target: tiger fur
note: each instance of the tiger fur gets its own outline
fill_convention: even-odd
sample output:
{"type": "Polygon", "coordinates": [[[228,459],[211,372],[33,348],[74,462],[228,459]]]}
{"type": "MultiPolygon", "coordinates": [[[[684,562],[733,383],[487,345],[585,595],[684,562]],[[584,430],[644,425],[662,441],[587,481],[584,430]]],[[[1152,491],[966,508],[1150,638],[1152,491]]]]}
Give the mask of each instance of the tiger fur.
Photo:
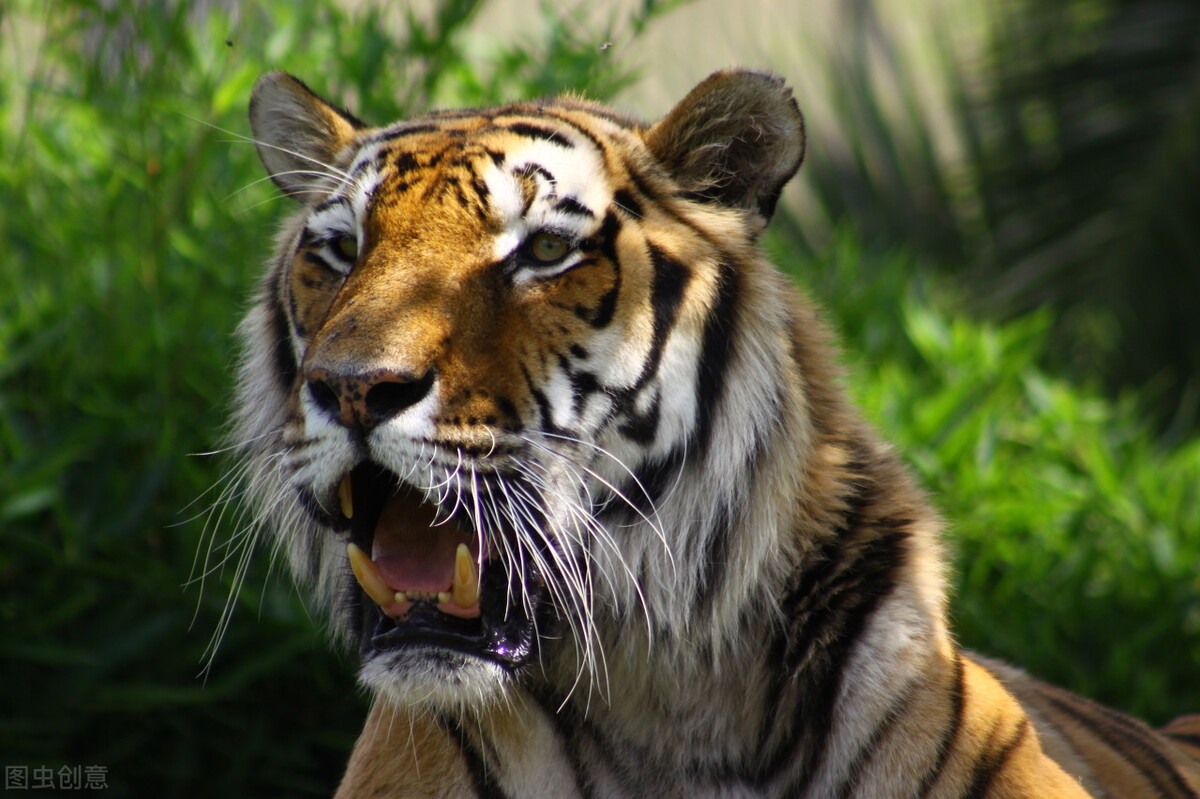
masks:
{"type": "Polygon", "coordinates": [[[258,515],[328,611],[339,636],[359,651],[374,705],[337,795],[341,797],[1173,797],[1200,797],[1196,716],[1181,719],[1165,733],[958,648],[948,629],[940,522],[901,464],[847,402],[828,331],[813,306],[761,254],[756,241],[804,154],[804,123],[789,89],[775,76],[728,70],[705,79],[659,122],[648,126],[574,97],[481,110],[439,112],[373,129],[284,73],[266,74],[255,87],[249,118],[268,175],[301,208],[285,226],[256,302],[244,322],[236,430],[258,515]]]}

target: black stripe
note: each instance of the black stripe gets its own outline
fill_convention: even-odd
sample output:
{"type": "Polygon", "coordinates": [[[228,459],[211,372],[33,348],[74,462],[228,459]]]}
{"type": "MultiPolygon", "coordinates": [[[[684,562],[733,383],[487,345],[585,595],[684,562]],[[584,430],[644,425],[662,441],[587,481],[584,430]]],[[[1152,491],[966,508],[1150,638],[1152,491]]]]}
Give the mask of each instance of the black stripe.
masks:
{"type": "Polygon", "coordinates": [[[554,175],[542,166],[533,162],[529,162],[516,169],[513,174],[518,177],[527,178],[536,175],[540,176],[547,182],[552,184],[556,183],[556,179],[554,175]]]}
{"type": "Polygon", "coordinates": [[[463,187],[456,182],[453,184],[456,198],[460,206],[466,208],[472,208],[477,218],[482,221],[486,218],[482,213],[482,209],[477,205],[471,203],[463,187]]]}
{"type": "Polygon", "coordinates": [[[391,172],[387,177],[398,179],[403,177],[414,171],[421,169],[422,165],[418,160],[414,152],[407,151],[397,152],[392,160],[391,168],[391,172]]]}
{"type": "Polygon", "coordinates": [[[278,384],[285,391],[290,390],[297,378],[298,366],[291,344],[290,326],[283,305],[284,270],[279,269],[272,276],[268,299],[265,306],[274,339],[273,353],[278,384]]]}
{"type": "Polygon", "coordinates": [[[1195,746],[1200,747],[1200,733],[1187,733],[1165,732],[1160,732],[1165,736],[1179,742],[1195,746]]]}
{"type": "Polygon", "coordinates": [[[645,179],[645,177],[636,171],[630,170],[629,176],[638,192],[652,204],[659,204],[659,199],[658,192],[652,189],[645,179]]]}
{"type": "Polygon", "coordinates": [[[600,153],[603,159],[607,162],[608,158],[608,149],[604,142],[601,140],[589,130],[583,127],[567,116],[561,114],[555,113],[550,109],[542,109],[545,117],[553,119],[571,127],[580,135],[590,142],[600,153]]]}
{"type": "Polygon", "coordinates": [[[642,123],[626,115],[605,107],[586,103],[580,106],[564,105],[558,105],[554,107],[542,107],[538,110],[558,118],[558,114],[550,114],[549,112],[560,109],[584,114],[602,119],[626,130],[642,127],[642,123]]]}
{"type": "Polygon", "coordinates": [[[601,297],[593,315],[587,321],[596,329],[604,328],[611,322],[615,312],[620,286],[620,273],[618,269],[614,274],[615,278],[613,287],[601,297]]]}
{"type": "Polygon", "coordinates": [[[654,316],[651,345],[639,375],[632,386],[616,395],[618,410],[626,414],[628,420],[617,429],[627,437],[644,445],[652,443],[656,437],[660,414],[661,393],[656,394],[647,413],[638,414],[635,410],[641,391],[653,377],[657,375],[666,341],[675,322],[679,306],[691,274],[687,268],[669,257],[656,245],[649,243],[648,249],[654,270],[652,280],[650,301],[654,316]]]}
{"type": "Polygon", "coordinates": [[[862,745],[846,770],[841,786],[836,792],[837,799],[847,799],[857,789],[859,782],[872,758],[880,750],[882,742],[908,710],[922,684],[919,678],[911,683],[901,696],[889,709],[882,720],[877,724],[868,741],[862,745]]]}
{"type": "Polygon", "coordinates": [[[396,130],[389,130],[375,137],[374,141],[381,143],[389,142],[403,137],[439,131],[441,127],[431,124],[413,124],[396,130]]]}
{"type": "Polygon", "coordinates": [[[1066,715],[1072,718],[1133,766],[1148,781],[1152,783],[1161,797],[1183,797],[1187,799],[1197,799],[1197,794],[1183,781],[1176,768],[1160,750],[1160,743],[1148,732],[1123,715],[1084,698],[1071,695],[1071,703],[1042,687],[1041,693],[1045,699],[1066,715]]]}
{"type": "Polygon", "coordinates": [[[697,452],[702,456],[706,454],[711,441],[712,425],[724,397],[725,378],[733,352],[734,340],[737,334],[738,306],[741,291],[740,276],[731,264],[721,261],[717,275],[716,302],[710,312],[704,328],[695,395],[698,399],[698,417],[695,434],[697,452]]]}
{"type": "Polygon", "coordinates": [[[631,192],[626,189],[619,189],[614,194],[614,204],[620,210],[635,218],[642,218],[644,215],[641,203],[635,198],[631,192]]]}
{"type": "Polygon", "coordinates": [[[848,569],[849,573],[829,587],[834,595],[851,594],[844,598],[843,607],[827,610],[817,632],[818,640],[830,641],[820,654],[820,662],[809,664],[812,675],[805,680],[811,687],[800,699],[797,713],[803,730],[799,740],[806,741],[807,754],[797,795],[803,792],[824,763],[833,723],[835,705],[850,658],[870,618],[895,585],[894,572],[902,560],[901,548],[908,533],[894,533],[871,545],[872,552],[848,569]]]}
{"type": "Polygon", "coordinates": [[[478,120],[490,120],[495,118],[501,109],[456,109],[436,110],[425,113],[425,117],[440,121],[445,120],[461,120],[465,119],[478,120]]]}
{"type": "MultiPolygon", "coordinates": [[[[728,251],[723,242],[712,237],[705,229],[698,227],[689,220],[683,217],[675,211],[671,202],[664,202],[661,193],[652,188],[645,176],[632,169],[628,173],[630,179],[640,194],[644,196],[648,202],[654,204],[657,211],[667,215],[675,222],[685,227],[698,236],[715,250],[728,257],[728,251]]],[[[667,194],[668,199],[678,196],[667,194]]]]}
{"type": "Polygon", "coordinates": [[[579,244],[578,249],[583,250],[593,249],[599,251],[610,263],[613,269],[614,279],[612,287],[600,297],[595,307],[590,309],[582,305],[576,306],[573,310],[577,317],[589,323],[593,328],[600,329],[610,324],[615,314],[618,297],[621,286],[622,274],[616,251],[616,239],[620,232],[622,224],[616,214],[610,210],[596,233],[579,244]]]}
{"type": "Polygon", "coordinates": [[[758,776],[766,783],[800,760],[799,781],[790,795],[801,795],[824,761],[837,698],[848,661],[871,616],[896,584],[895,572],[903,561],[909,532],[905,529],[881,532],[874,521],[864,516],[877,500],[875,484],[868,480],[870,466],[848,467],[846,504],[834,538],[823,545],[813,564],[795,578],[795,587],[783,598],[782,609],[791,625],[776,638],[768,653],[775,676],[768,692],[763,726],[760,731],[760,748],[765,749],[783,723],[785,732],[758,776]]]}
{"type": "Polygon", "coordinates": [[[481,799],[507,799],[507,796],[491,774],[486,762],[470,743],[462,727],[456,721],[441,715],[439,721],[441,725],[456,741],[469,771],[476,792],[481,799]]]}
{"type": "Polygon", "coordinates": [[[634,385],[635,390],[646,384],[657,373],[667,338],[675,323],[679,307],[692,273],[681,263],[671,258],[660,248],[652,242],[647,244],[654,271],[652,281],[650,300],[654,316],[651,347],[641,372],[634,385]]]}
{"type": "Polygon", "coordinates": [[[472,179],[471,185],[481,203],[482,202],[486,202],[490,195],[490,191],[485,183],[478,175],[474,175],[472,179]]]}
{"type": "Polygon", "coordinates": [[[956,650],[954,682],[951,694],[952,707],[951,720],[939,743],[937,759],[934,765],[926,774],[916,795],[917,799],[923,799],[928,796],[948,760],[954,744],[962,727],[963,714],[965,703],[965,672],[961,652],[956,650]]]}
{"type": "Polygon", "coordinates": [[[633,408],[629,408],[626,412],[626,420],[618,428],[619,432],[627,438],[643,446],[648,446],[653,443],[657,435],[661,411],[661,392],[656,391],[649,407],[644,413],[639,413],[633,408]]]}
{"type": "MultiPolygon", "coordinates": [[[[313,521],[328,527],[331,523],[331,518],[323,509],[311,490],[297,487],[296,491],[297,503],[308,517],[313,521]]],[[[306,540],[309,536],[296,536],[297,540],[306,540]]],[[[302,464],[296,464],[295,469],[303,468],[302,464]]]]}
{"type": "Polygon", "coordinates": [[[519,432],[523,427],[518,410],[514,402],[508,397],[504,395],[498,395],[495,400],[495,406],[498,412],[504,417],[506,429],[513,432],[519,432]]]}
{"type": "Polygon", "coordinates": [[[572,370],[569,360],[565,356],[559,355],[558,360],[559,368],[565,373],[571,385],[572,391],[573,410],[576,415],[580,414],[588,398],[595,394],[604,392],[594,373],[586,370],[572,370]]]}
{"type": "MultiPolygon", "coordinates": [[[[647,516],[651,516],[664,493],[680,478],[686,452],[683,447],[677,447],[665,456],[644,462],[622,487],[621,493],[638,512],[647,516]]],[[[640,517],[628,515],[634,511],[626,507],[626,502],[611,503],[601,517],[615,523],[628,522],[640,517]]]]}
{"type": "MultiPolygon", "coordinates": [[[[996,776],[1002,771],[1012,754],[1031,732],[1029,718],[1024,717],[1009,741],[997,752],[986,751],[976,763],[972,776],[971,785],[963,799],[983,799],[996,776]]],[[[994,734],[989,736],[985,747],[990,747],[994,734]]]]}
{"type": "Polygon", "coordinates": [[[722,255],[726,262],[733,259],[723,241],[716,239],[706,230],[697,226],[676,212],[670,202],[663,202],[659,192],[653,189],[647,181],[645,176],[631,169],[628,174],[635,187],[650,203],[654,204],[657,211],[666,215],[673,221],[686,228],[700,238],[714,250],[722,255]]]}
{"type": "MultiPolygon", "coordinates": [[[[345,197],[340,195],[331,197],[317,204],[312,210],[310,217],[339,205],[350,209],[350,201],[345,197]]],[[[301,237],[300,244],[302,246],[309,243],[316,236],[306,227],[303,232],[301,237]]]]}
{"type": "Polygon", "coordinates": [[[560,434],[564,432],[558,428],[553,421],[550,404],[545,394],[537,388],[536,384],[524,364],[520,364],[520,368],[530,394],[538,408],[540,417],[540,430],[549,433],[560,434]]]}
{"type": "Polygon", "coordinates": [[[431,169],[440,165],[448,153],[454,145],[450,145],[443,149],[430,153],[421,167],[431,169]]]}
{"type": "MultiPolygon", "coordinates": [[[[560,741],[570,763],[571,770],[575,778],[575,786],[582,799],[597,799],[587,774],[580,752],[580,732],[591,733],[591,725],[569,704],[564,704],[561,698],[542,691],[534,690],[531,686],[530,693],[538,707],[549,721],[560,741]]],[[[611,754],[600,740],[592,738],[607,760],[611,758],[611,754]]]]}
{"type": "Polygon", "coordinates": [[[554,206],[554,210],[573,215],[582,216],[588,218],[594,218],[595,214],[588,208],[573,198],[567,197],[563,197],[556,202],[554,206]]]}
{"type": "Polygon", "coordinates": [[[341,275],[343,273],[334,267],[332,263],[316,251],[309,249],[302,252],[302,259],[325,270],[341,275]]]}
{"type": "Polygon", "coordinates": [[[525,122],[520,122],[502,126],[502,128],[525,137],[549,141],[564,148],[574,149],[575,145],[569,138],[554,130],[525,122]]]}
{"type": "Polygon", "coordinates": [[[701,539],[705,542],[704,556],[701,561],[703,567],[696,591],[696,605],[701,608],[708,608],[715,613],[716,605],[714,598],[723,585],[728,565],[731,559],[733,537],[733,513],[727,501],[723,499],[718,504],[708,534],[701,539]]]}

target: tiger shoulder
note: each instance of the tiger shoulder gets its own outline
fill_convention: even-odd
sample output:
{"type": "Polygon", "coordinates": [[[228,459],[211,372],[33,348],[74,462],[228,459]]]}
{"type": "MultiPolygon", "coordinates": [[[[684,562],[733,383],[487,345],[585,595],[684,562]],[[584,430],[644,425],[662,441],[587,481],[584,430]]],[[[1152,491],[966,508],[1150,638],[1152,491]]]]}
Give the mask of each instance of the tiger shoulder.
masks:
{"type": "Polygon", "coordinates": [[[234,434],[240,450],[239,475],[260,529],[274,538],[308,592],[323,604],[339,639],[361,657],[360,680],[375,700],[337,795],[341,797],[858,797],[901,798],[1200,797],[1200,716],[1184,717],[1162,731],[958,648],[949,631],[940,521],[908,472],[847,400],[830,335],[813,304],[760,252],[759,237],[806,150],[804,124],[790,89],[774,75],[734,70],[712,74],[653,125],[575,98],[430,113],[379,127],[368,125],[283,72],[265,75],[254,89],[249,118],[265,171],[294,205],[245,321],[234,434]]]}

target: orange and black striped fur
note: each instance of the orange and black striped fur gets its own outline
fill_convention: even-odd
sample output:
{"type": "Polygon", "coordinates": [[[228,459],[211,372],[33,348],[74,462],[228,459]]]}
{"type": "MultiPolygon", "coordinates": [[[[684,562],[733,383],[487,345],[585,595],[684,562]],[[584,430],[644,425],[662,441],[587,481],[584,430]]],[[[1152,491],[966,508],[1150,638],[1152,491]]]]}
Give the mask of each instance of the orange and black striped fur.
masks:
{"type": "Polygon", "coordinates": [[[362,660],[361,679],[376,701],[338,795],[461,797],[1200,797],[1196,716],[1162,732],[957,648],[948,630],[939,522],[903,467],[847,402],[826,328],[811,305],[761,254],[756,241],[804,153],[804,126],[790,91],[775,77],[731,70],[707,78],[658,123],[647,126],[576,98],[428,115],[380,128],[368,127],[281,72],[265,76],[254,90],[250,120],[266,170],[301,209],[285,226],[256,303],[245,321],[237,426],[246,484],[262,521],[362,660]]]}

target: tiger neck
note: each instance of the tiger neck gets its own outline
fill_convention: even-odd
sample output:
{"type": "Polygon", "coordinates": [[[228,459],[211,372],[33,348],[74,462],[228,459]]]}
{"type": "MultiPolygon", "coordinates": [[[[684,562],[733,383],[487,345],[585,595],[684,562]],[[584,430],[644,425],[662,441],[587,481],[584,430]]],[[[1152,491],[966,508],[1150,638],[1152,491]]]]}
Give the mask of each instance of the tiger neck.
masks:
{"type": "MultiPolygon", "coordinates": [[[[814,433],[797,480],[775,480],[796,489],[792,514],[749,514],[726,531],[732,542],[765,537],[774,542],[761,557],[786,563],[767,586],[757,585],[720,605],[698,597],[691,627],[657,626],[646,636],[634,620],[603,642],[606,672],[591,692],[565,679],[540,701],[549,712],[571,716],[562,726],[583,739],[578,745],[591,749],[634,747],[644,751],[644,762],[690,774],[698,768],[750,770],[771,781],[785,768],[817,773],[833,742],[830,733],[838,716],[875,717],[894,705],[900,686],[914,684],[939,670],[952,648],[943,617],[943,590],[934,516],[895,459],[863,427],[847,424],[834,433],[814,433]],[[784,762],[774,753],[798,753],[784,762]],[[686,751],[688,762],[669,763],[686,751]]],[[[752,555],[727,543],[726,589],[729,593],[752,555]]],[[[780,490],[764,477],[762,491],[780,490]]],[[[763,453],[764,469],[778,455],[763,453]]]]}
{"type": "Polygon", "coordinates": [[[945,623],[943,572],[936,517],[904,469],[845,400],[816,318],[803,306],[793,317],[797,329],[777,397],[778,425],[741,453],[747,488],[741,495],[730,491],[732,455],[694,454],[689,471],[678,474],[674,501],[658,508],[665,531],[686,530],[700,545],[674,553],[674,562],[661,570],[644,593],[652,623],[640,626],[635,618],[614,619],[602,643],[606,667],[601,679],[581,690],[571,669],[540,699],[547,709],[579,717],[564,728],[604,731],[608,744],[643,748],[648,763],[660,763],[687,751],[688,763],[676,764],[685,771],[706,760],[710,767],[751,767],[768,776],[785,766],[774,761],[773,752],[802,752],[803,767],[815,772],[829,747],[837,716],[877,717],[893,706],[899,688],[941,671],[953,648],[945,623]]]}

